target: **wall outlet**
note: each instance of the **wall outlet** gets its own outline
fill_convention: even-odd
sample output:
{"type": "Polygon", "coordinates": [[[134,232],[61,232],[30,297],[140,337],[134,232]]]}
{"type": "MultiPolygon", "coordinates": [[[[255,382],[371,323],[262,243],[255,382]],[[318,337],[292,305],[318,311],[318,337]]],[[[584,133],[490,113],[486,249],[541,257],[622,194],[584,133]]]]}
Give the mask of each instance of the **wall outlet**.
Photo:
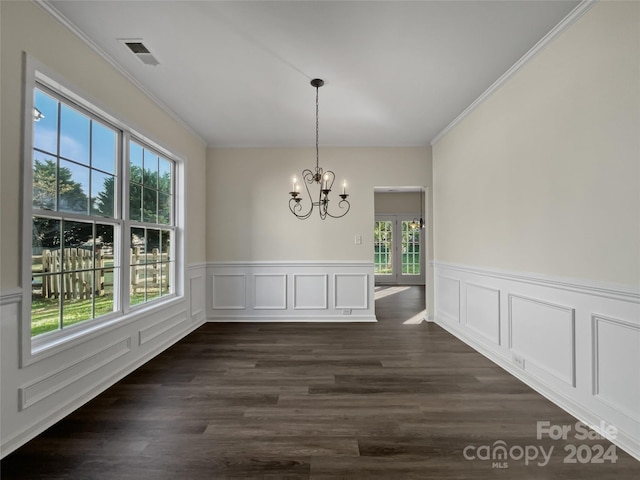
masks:
{"type": "Polygon", "coordinates": [[[361,245],[362,243],[362,236],[360,235],[355,235],[354,239],[354,243],[357,245],[361,245]]]}
{"type": "Polygon", "coordinates": [[[514,354],[512,358],[513,358],[513,362],[518,366],[523,369],[525,368],[525,361],[523,357],[514,354]]]}
{"type": "Polygon", "coordinates": [[[343,309],[342,312],[343,315],[351,315],[352,311],[352,309],[343,309]]]}

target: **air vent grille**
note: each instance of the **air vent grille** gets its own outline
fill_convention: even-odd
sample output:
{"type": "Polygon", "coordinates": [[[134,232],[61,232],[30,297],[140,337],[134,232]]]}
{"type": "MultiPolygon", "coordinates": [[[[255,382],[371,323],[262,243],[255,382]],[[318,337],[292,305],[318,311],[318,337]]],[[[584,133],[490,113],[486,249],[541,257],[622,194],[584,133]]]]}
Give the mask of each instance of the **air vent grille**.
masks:
{"type": "Polygon", "coordinates": [[[117,40],[130,50],[142,63],[146,65],[155,66],[159,65],[159,62],[154,56],[144,43],[142,38],[119,38],[117,40]]]}
{"type": "Polygon", "coordinates": [[[150,52],[143,43],[139,42],[125,42],[125,44],[133,53],[138,54],[150,54],[150,52]]]}

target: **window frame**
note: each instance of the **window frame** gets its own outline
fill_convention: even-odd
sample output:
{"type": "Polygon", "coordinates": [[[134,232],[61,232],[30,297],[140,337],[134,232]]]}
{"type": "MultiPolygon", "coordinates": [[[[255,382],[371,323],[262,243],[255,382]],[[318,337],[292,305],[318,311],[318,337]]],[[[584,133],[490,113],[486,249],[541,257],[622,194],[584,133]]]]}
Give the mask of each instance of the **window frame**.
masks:
{"type": "Polygon", "coordinates": [[[132,322],[149,312],[156,311],[159,306],[165,307],[184,299],[184,248],[183,244],[184,218],[184,179],[185,161],[114,115],[84,92],[70,85],[55,72],[25,53],[23,59],[23,86],[22,185],[23,191],[20,217],[22,221],[22,250],[21,254],[22,288],[22,303],[20,327],[20,365],[26,366],[132,322]],[[67,327],[31,337],[32,281],[32,226],[34,216],[61,219],[114,224],[114,255],[120,256],[116,262],[120,271],[119,285],[114,287],[114,311],[67,327]],[[91,209],[91,199],[87,215],[33,207],[33,160],[34,156],[33,133],[34,94],[36,87],[93,119],[116,130],[117,134],[114,199],[114,218],[93,215],[91,209]],[[170,161],[172,166],[171,220],[169,225],[144,223],[145,228],[155,228],[172,231],[170,253],[173,265],[171,272],[171,292],[153,299],[131,306],[130,301],[130,257],[125,252],[129,251],[131,230],[138,222],[129,221],[129,203],[126,199],[129,188],[129,147],[131,140],[139,144],[170,161]]]}

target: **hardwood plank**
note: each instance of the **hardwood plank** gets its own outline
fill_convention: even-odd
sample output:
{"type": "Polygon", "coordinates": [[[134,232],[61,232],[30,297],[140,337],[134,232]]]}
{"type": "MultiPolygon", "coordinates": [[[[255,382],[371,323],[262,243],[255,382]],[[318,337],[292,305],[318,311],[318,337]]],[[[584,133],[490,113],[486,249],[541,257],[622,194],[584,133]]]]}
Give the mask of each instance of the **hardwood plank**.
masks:
{"type": "Polygon", "coordinates": [[[416,286],[376,301],[378,324],[206,324],[0,462],[2,479],[119,479],[206,479],[231,478],[312,479],[328,478],[387,479],[439,478],[446,479],[633,479],[640,478],[640,463],[617,448],[617,462],[598,464],[564,464],[569,446],[610,446],[609,441],[536,440],[536,421],[547,420],[556,425],[575,425],[575,419],[435,324],[403,325],[424,308],[424,290],[416,286]],[[492,445],[499,440],[510,446],[553,448],[548,465],[525,464],[523,460],[509,461],[507,469],[493,468],[491,461],[465,458],[465,449],[492,445]]]}

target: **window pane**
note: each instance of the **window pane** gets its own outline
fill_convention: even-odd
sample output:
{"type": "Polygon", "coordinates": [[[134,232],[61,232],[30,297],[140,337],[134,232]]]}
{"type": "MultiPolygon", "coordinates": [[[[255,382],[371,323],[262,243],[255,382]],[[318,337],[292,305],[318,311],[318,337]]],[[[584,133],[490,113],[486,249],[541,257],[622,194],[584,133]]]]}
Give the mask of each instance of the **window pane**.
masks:
{"type": "Polygon", "coordinates": [[[161,263],[160,291],[161,295],[166,295],[170,293],[170,272],[171,264],[167,263],[161,263]]]}
{"type": "Polygon", "coordinates": [[[156,298],[160,297],[160,277],[161,273],[160,264],[156,263],[149,263],[146,267],[146,300],[149,301],[156,298]]]}
{"type": "Polygon", "coordinates": [[[115,276],[119,273],[117,269],[101,269],[95,272],[95,286],[94,309],[94,316],[97,317],[111,313],[115,310],[114,295],[115,276]]]}
{"type": "Polygon", "coordinates": [[[62,328],[70,326],[93,318],[93,298],[91,294],[92,286],[92,272],[74,272],[65,274],[64,282],[65,294],[62,300],[62,328]],[[76,282],[85,286],[83,290],[73,284],[76,282]]]}
{"type": "Polygon", "coordinates": [[[131,274],[130,305],[134,305],[142,303],[145,301],[145,289],[146,269],[145,265],[135,265],[131,267],[131,274]]]}
{"type": "Polygon", "coordinates": [[[59,292],[58,288],[60,275],[50,275],[42,276],[38,275],[33,277],[32,284],[31,323],[31,332],[32,336],[38,335],[60,329],[60,317],[59,296],[54,292],[59,292]]]}
{"type": "Polygon", "coordinates": [[[160,230],[151,229],[147,229],[147,234],[146,253],[147,263],[154,263],[159,261],[160,234],[160,230]]]}
{"type": "Polygon", "coordinates": [[[130,193],[129,206],[129,216],[130,220],[137,221],[142,221],[142,187],[135,184],[131,184],[129,192],[130,193]]]}
{"type": "Polygon", "coordinates": [[[114,217],[115,207],[114,203],[115,195],[115,178],[116,177],[93,170],[91,172],[91,179],[92,183],[91,187],[92,197],[92,215],[97,215],[112,218],[114,217]]]}
{"type": "Polygon", "coordinates": [[[131,228],[131,264],[140,264],[145,263],[145,245],[146,247],[145,230],[142,228],[131,228]]]}
{"type": "Polygon", "coordinates": [[[168,225],[171,223],[171,197],[162,193],[158,193],[158,223],[168,225]]]}
{"type": "Polygon", "coordinates": [[[115,174],[116,152],[116,132],[94,120],[91,122],[92,128],[91,147],[92,145],[92,155],[91,164],[92,168],[99,169],[108,173],[115,174]]]}
{"type": "Polygon", "coordinates": [[[54,155],[57,153],[58,112],[58,101],[52,97],[37,89],[34,92],[34,119],[33,142],[35,148],[49,152],[54,155]]]}
{"type": "Polygon", "coordinates": [[[129,147],[130,151],[129,155],[130,169],[130,181],[142,184],[143,180],[142,176],[143,164],[143,150],[141,146],[134,142],[130,142],[129,147]]]}
{"type": "Polygon", "coordinates": [[[32,274],[51,273],[56,273],[61,271],[61,260],[60,256],[61,240],[61,222],[57,220],[37,217],[33,217],[32,226],[32,274]]]}
{"type": "Polygon", "coordinates": [[[160,251],[162,255],[162,261],[166,262],[171,260],[171,238],[172,232],[169,230],[161,230],[161,238],[160,251]]]}
{"type": "Polygon", "coordinates": [[[144,185],[153,188],[157,188],[158,184],[158,156],[154,154],[150,151],[145,149],[144,152],[144,185]]]}
{"type": "Polygon", "coordinates": [[[389,275],[393,273],[392,256],[391,258],[392,248],[392,221],[376,221],[374,225],[374,273],[377,275],[389,275]]]}
{"type": "Polygon", "coordinates": [[[52,210],[56,210],[57,184],[57,169],[56,160],[47,155],[34,150],[33,175],[33,188],[32,192],[33,200],[33,207],[41,209],[52,210]]]}
{"type": "MultiPolygon", "coordinates": [[[[93,268],[93,251],[94,247],[93,232],[93,224],[89,223],[72,221],[65,221],[63,225],[64,231],[63,270],[68,271],[89,269],[93,268]]],[[[73,283],[72,290],[65,292],[69,295],[74,295],[80,291],[84,292],[86,289],[86,285],[82,286],[77,283],[85,280],[78,277],[72,277],[73,283]]]]}
{"type": "Polygon", "coordinates": [[[100,268],[118,266],[115,261],[114,252],[114,237],[115,227],[112,225],[96,224],[96,235],[95,264],[96,268],[100,268]]]}
{"type": "Polygon", "coordinates": [[[171,184],[172,186],[171,177],[171,172],[172,162],[164,158],[160,157],[159,160],[159,190],[167,194],[171,193],[171,184]]]}
{"type": "Polygon", "coordinates": [[[89,134],[90,122],[89,118],[71,107],[61,104],[60,139],[60,155],[67,158],[89,166],[89,134]]]}
{"type": "Polygon", "coordinates": [[[66,161],[61,160],[58,177],[59,199],[59,210],[63,211],[79,213],[88,213],[89,169],[89,168],[66,161]]]}
{"type": "Polygon", "coordinates": [[[145,187],[144,186],[143,208],[143,222],[157,223],[158,218],[157,213],[157,196],[158,194],[156,190],[145,187]]]}

